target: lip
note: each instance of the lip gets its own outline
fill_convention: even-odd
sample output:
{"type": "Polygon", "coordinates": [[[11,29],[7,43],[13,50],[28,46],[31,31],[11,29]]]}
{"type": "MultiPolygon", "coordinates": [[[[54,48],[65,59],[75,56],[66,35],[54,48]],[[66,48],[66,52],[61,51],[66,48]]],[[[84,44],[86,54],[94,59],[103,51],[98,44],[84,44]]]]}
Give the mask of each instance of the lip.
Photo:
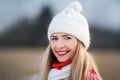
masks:
{"type": "Polygon", "coordinates": [[[59,57],[60,56],[64,56],[70,51],[63,50],[59,50],[61,51],[56,51],[59,57]]]}

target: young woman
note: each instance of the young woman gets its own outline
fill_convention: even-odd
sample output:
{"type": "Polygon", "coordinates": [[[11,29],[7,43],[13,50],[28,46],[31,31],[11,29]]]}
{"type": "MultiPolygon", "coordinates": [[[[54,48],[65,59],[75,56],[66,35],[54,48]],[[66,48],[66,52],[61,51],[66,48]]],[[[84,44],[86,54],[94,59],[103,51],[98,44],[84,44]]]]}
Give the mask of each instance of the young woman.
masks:
{"type": "Polygon", "coordinates": [[[83,15],[81,13],[82,8],[79,2],[72,2],[69,6],[65,8],[62,12],[55,16],[51,22],[48,29],[48,38],[50,43],[47,48],[45,52],[42,54],[41,59],[41,63],[40,80],[102,80],[102,79],[99,74],[98,70],[91,56],[87,51],[88,48],[90,44],[90,38],[89,27],[87,21],[83,15]]]}

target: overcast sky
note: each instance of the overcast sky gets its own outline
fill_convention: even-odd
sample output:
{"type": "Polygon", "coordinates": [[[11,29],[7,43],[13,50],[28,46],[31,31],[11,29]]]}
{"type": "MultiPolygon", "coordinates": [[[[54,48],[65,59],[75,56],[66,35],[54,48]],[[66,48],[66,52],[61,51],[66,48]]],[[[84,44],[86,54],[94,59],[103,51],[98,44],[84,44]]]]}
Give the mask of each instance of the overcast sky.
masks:
{"type": "MultiPolygon", "coordinates": [[[[6,30],[6,26],[11,24],[12,23],[13,23],[19,18],[23,16],[30,17],[28,18],[33,18],[37,15],[40,10],[42,10],[42,6],[46,5],[50,5],[53,11],[54,15],[55,15],[65,8],[70,2],[74,1],[75,0],[0,0],[0,29],[1,33],[5,28],[6,30]]],[[[120,0],[77,0],[82,3],[83,9],[83,13],[88,20],[89,24],[96,24],[106,26],[105,28],[106,28],[114,30],[118,30],[119,29],[120,31],[120,0]]]]}

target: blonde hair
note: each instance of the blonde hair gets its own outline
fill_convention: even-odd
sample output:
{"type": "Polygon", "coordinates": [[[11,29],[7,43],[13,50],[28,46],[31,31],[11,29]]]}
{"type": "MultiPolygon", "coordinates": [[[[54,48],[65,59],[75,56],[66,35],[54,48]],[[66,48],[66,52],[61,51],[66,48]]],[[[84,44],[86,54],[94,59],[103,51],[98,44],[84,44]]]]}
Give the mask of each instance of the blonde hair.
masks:
{"type": "MultiPolygon", "coordinates": [[[[94,70],[94,71],[100,79],[101,80],[102,80],[101,76],[99,74],[98,70],[94,61],[92,57],[86,50],[84,46],[85,45],[81,45],[83,44],[78,40],[78,42],[76,52],[74,58],[72,62],[71,74],[70,76],[71,80],[86,80],[88,73],[90,70],[94,70]]],[[[53,60],[53,56],[52,52],[50,48],[50,45],[48,45],[47,49],[45,51],[42,55],[41,57],[41,61],[40,70],[41,68],[40,73],[40,80],[47,80],[48,74],[51,68],[51,65],[53,60]]]]}
{"type": "Polygon", "coordinates": [[[53,55],[49,53],[52,52],[50,50],[50,46],[49,44],[45,51],[41,56],[40,59],[41,57],[40,64],[41,62],[40,69],[40,80],[47,80],[48,74],[50,70],[51,66],[52,59],[51,55],[53,55]]]}
{"type": "Polygon", "coordinates": [[[99,73],[96,65],[94,61],[92,55],[91,57],[90,53],[88,53],[80,41],[78,41],[76,52],[76,53],[73,60],[72,64],[71,75],[71,79],[74,80],[88,80],[86,79],[88,75],[88,73],[91,69],[92,70],[95,72],[100,79],[101,80],[102,80],[102,79],[99,73]]]}

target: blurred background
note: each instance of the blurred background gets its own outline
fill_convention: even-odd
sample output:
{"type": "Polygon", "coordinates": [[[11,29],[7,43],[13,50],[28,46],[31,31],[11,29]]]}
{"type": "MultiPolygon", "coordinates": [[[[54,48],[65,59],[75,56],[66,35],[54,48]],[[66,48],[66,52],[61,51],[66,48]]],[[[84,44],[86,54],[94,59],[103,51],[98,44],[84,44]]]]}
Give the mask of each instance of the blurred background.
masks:
{"type": "MultiPolygon", "coordinates": [[[[47,33],[47,29],[50,22],[53,17],[67,6],[70,2],[75,1],[73,0],[22,0],[0,0],[0,80],[40,80],[39,77],[39,66],[40,56],[43,51],[48,44],[47,33]]],[[[91,45],[89,49],[88,50],[94,57],[100,71],[100,73],[104,80],[120,80],[120,69],[119,71],[120,65],[120,13],[120,0],[75,0],[78,1],[82,4],[83,8],[83,14],[87,19],[90,27],[91,37],[91,45]]]]}

